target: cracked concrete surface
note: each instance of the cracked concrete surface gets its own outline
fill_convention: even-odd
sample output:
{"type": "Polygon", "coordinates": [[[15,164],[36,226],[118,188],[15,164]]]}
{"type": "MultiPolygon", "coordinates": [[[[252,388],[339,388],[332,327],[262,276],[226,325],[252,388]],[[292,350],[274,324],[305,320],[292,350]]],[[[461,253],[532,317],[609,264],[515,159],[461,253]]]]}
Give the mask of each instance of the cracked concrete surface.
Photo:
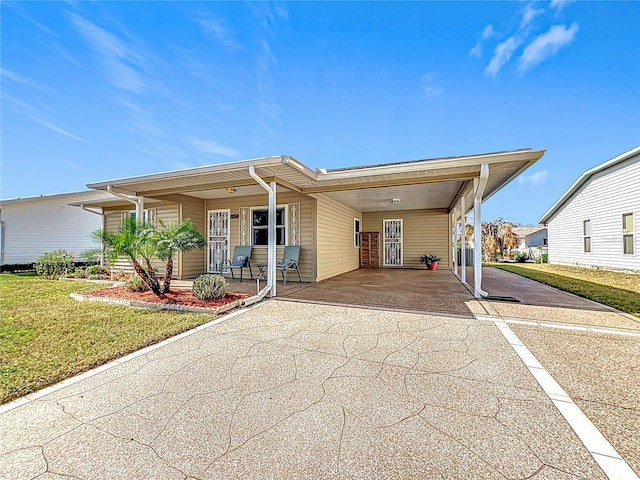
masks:
{"type": "Polygon", "coordinates": [[[30,402],[0,415],[0,479],[113,479],[326,478],[545,479],[606,478],[601,470],[493,324],[476,320],[300,303],[269,301],[229,319],[30,402]]]}

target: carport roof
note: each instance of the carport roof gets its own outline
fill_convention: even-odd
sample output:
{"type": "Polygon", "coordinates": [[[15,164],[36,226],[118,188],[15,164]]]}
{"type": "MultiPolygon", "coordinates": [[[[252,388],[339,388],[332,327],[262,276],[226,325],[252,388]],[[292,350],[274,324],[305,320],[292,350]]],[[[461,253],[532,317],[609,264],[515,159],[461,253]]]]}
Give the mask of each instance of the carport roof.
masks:
{"type": "Polygon", "coordinates": [[[481,164],[489,164],[489,178],[485,192],[485,199],[492,195],[541,157],[546,150],[521,149],[512,151],[419,160],[327,170],[321,169],[312,170],[291,156],[275,156],[118,179],[88,184],[88,188],[104,190],[110,185],[116,192],[150,198],[178,193],[203,198],[216,198],[216,191],[224,192],[228,187],[247,190],[257,184],[249,174],[249,166],[253,166],[257,174],[266,181],[274,181],[286,189],[308,194],[327,194],[357,208],[382,195],[386,197],[404,189],[407,195],[407,205],[415,203],[414,208],[449,208],[473,178],[479,177],[481,164]],[[432,205],[418,204],[424,193],[407,187],[433,183],[441,184],[431,189],[432,205]]]}

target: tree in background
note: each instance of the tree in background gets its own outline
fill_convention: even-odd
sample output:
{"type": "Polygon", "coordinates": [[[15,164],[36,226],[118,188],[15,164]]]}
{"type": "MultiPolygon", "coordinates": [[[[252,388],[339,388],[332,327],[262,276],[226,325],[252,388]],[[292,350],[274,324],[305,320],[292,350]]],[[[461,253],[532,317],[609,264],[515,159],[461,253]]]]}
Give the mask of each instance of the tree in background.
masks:
{"type": "Polygon", "coordinates": [[[491,222],[482,222],[482,246],[483,256],[485,261],[495,261],[499,252],[502,258],[518,245],[518,239],[512,230],[512,224],[504,221],[501,217],[491,222]]]}

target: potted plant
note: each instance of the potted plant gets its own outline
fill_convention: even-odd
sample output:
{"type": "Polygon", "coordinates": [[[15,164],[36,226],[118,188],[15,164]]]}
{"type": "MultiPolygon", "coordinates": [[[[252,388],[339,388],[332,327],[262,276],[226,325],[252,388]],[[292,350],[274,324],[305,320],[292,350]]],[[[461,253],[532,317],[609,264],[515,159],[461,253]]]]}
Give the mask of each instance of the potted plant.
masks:
{"type": "Polygon", "coordinates": [[[425,264],[428,269],[431,270],[436,270],[438,262],[438,261],[442,259],[440,258],[434,254],[428,254],[421,256],[420,261],[425,264]]]}

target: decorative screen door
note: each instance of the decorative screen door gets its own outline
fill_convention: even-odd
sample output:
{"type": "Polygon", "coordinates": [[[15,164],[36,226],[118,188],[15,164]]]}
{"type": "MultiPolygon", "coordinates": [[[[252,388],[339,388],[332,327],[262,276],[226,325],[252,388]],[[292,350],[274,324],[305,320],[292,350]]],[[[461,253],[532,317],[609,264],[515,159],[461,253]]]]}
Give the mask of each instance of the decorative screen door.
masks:
{"type": "Polygon", "coordinates": [[[228,267],[225,263],[229,258],[230,228],[230,210],[209,210],[208,237],[208,273],[228,273],[228,267]]]}
{"type": "Polygon", "coordinates": [[[384,253],[383,266],[402,266],[403,262],[402,249],[402,219],[395,219],[391,220],[383,220],[383,235],[384,253]]]}

